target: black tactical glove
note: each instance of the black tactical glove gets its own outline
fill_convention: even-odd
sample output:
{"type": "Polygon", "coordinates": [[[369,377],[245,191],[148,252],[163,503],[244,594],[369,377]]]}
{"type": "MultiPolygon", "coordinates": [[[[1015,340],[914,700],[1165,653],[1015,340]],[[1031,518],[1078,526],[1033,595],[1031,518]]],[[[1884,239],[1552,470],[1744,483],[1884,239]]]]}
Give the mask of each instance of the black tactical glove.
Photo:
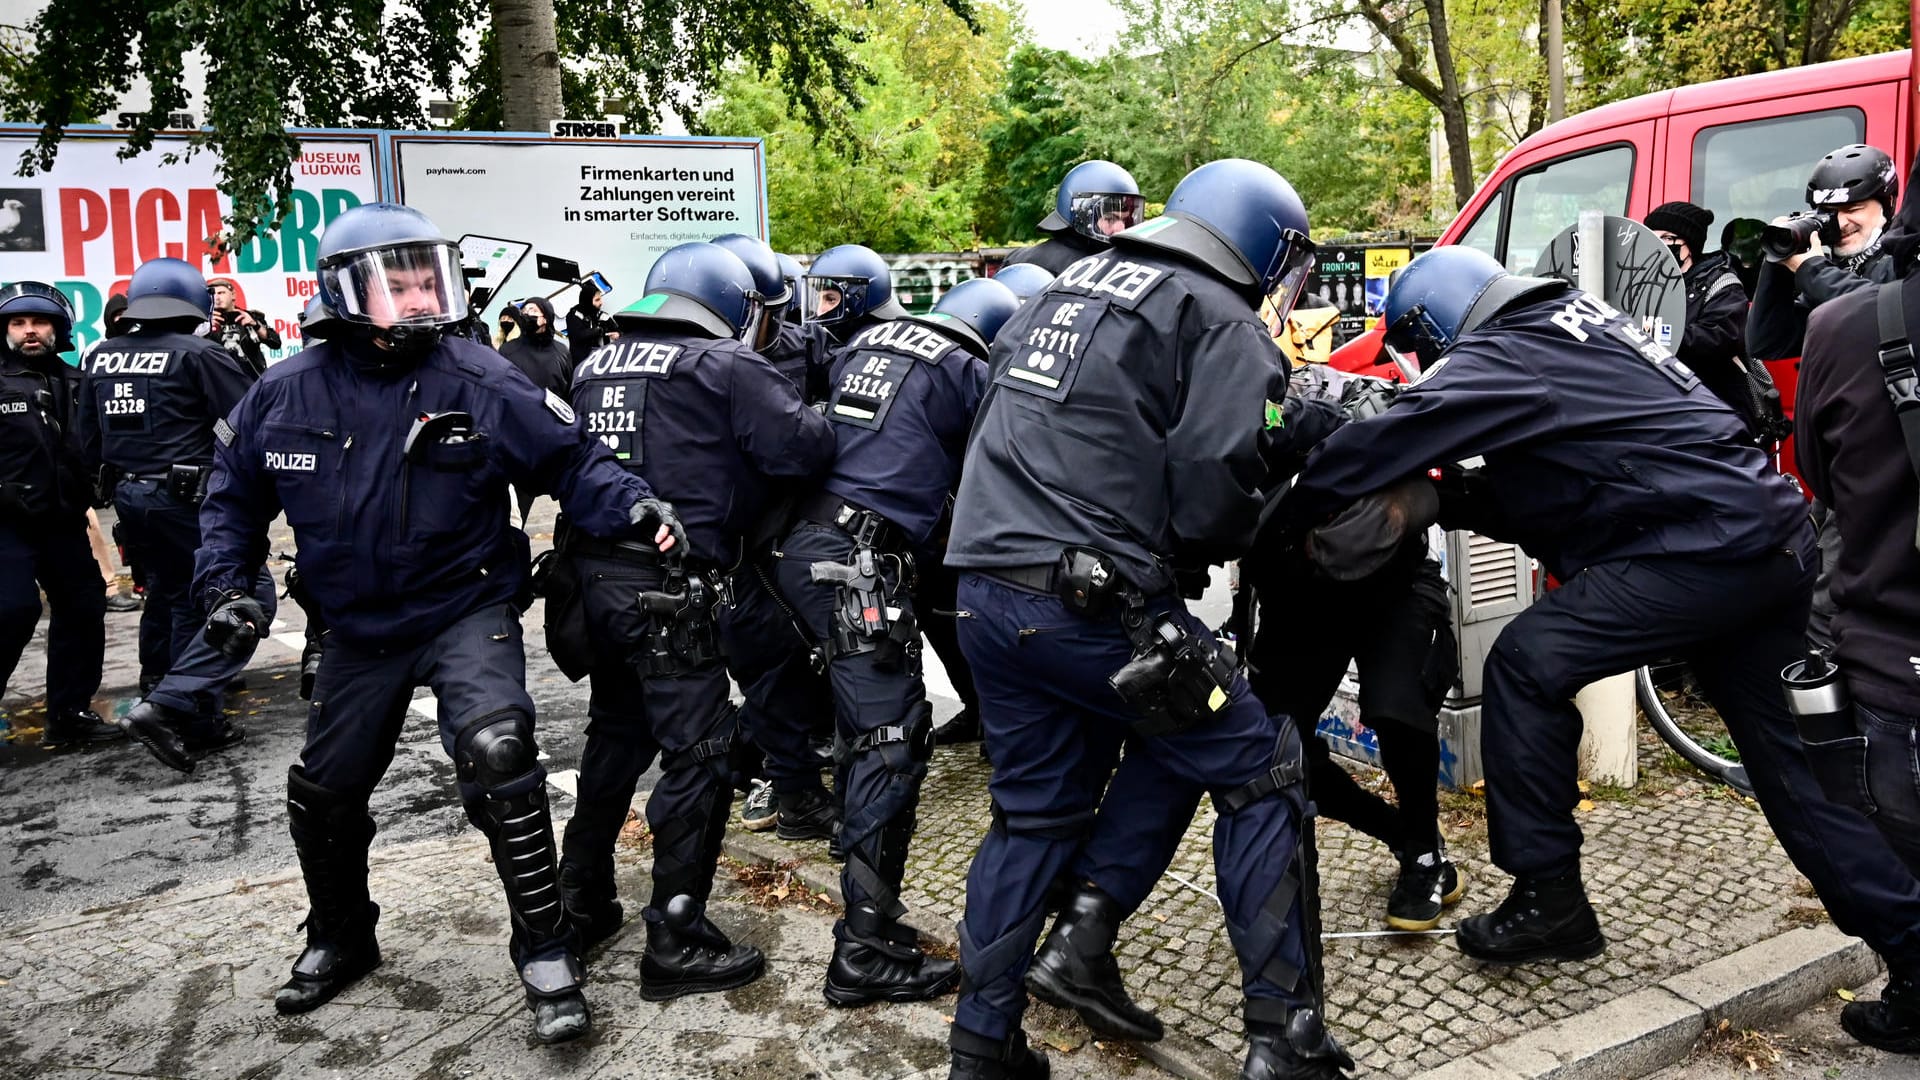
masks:
{"type": "Polygon", "coordinates": [[[205,629],[208,642],[229,660],[243,660],[251,655],[261,637],[265,636],[271,622],[261,604],[246,592],[236,589],[215,594],[205,629]]]}
{"type": "Polygon", "coordinates": [[[667,528],[674,542],[674,550],[683,554],[687,539],[685,531],[671,504],[663,500],[649,497],[638,500],[630,509],[630,523],[637,526],[643,526],[648,524],[663,525],[667,528]]]}

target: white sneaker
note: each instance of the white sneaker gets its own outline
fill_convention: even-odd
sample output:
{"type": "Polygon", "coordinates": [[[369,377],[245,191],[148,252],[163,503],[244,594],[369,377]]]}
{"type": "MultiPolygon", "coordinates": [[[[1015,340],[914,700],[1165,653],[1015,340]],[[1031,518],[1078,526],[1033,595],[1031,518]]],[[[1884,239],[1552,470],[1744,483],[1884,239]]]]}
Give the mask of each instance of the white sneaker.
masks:
{"type": "Polygon", "coordinates": [[[766,831],[775,827],[778,821],[777,802],[770,781],[755,779],[750,782],[750,789],[742,808],[742,824],[747,830],[757,832],[766,831]]]}

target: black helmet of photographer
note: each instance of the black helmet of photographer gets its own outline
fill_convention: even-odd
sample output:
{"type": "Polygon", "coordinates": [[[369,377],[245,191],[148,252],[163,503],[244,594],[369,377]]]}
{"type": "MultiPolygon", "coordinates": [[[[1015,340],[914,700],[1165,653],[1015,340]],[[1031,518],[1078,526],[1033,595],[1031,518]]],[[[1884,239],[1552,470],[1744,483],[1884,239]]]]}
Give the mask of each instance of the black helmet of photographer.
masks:
{"type": "Polygon", "coordinates": [[[1834,150],[1821,159],[1809,179],[1806,192],[1808,205],[1816,210],[1829,210],[1869,200],[1881,201],[1887,218],[1893,218],[1899,189],[1899,179],[1894,160],[1882,150],[1863,144],[1851,144],[1834,150]]]}

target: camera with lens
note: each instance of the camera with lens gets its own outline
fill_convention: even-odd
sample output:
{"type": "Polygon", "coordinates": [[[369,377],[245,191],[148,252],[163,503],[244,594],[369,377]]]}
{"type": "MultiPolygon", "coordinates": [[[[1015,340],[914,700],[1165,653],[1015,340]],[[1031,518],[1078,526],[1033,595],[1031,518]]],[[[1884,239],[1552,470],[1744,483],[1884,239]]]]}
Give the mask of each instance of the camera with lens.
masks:
{"type": "Polygon", "coordinates": [[[1111,687],[1139,716],[1132,728],[1141,736],[1162,736],[1180,733],[1218,714],[1229,702],[1238,661],[1233,651],[1222,643],[1191,634],[1181,622],[1169,615],[1161,615],[1145,628],[1145,633],[1137,639],[1134,657],[1108,680],[1111,687]]]}
{"type": "Polygon", "coordinates": [[[1788,215],[1783,224],[1768,224],[1762,232],[1761,247],[1768,261],[1779,262],[1808,250],[1814,236],[1820,235],[1829,248],[1834,245],[1836,217],[1830,210],[1804,210],[1788,215]]]}

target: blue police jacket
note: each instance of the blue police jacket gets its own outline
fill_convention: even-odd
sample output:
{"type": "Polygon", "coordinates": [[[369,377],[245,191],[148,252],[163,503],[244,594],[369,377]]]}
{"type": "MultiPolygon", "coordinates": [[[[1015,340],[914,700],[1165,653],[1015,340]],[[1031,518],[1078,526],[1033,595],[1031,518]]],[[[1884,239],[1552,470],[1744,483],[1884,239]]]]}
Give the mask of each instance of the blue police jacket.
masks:
{"type": "Polygon", "coordinates": [[[1484,504],[1492,511],[1472,527],[1497,539],[1518,543],[1561,579],[1597,563],[1640,556],[1681,555],[1711,560],[1747,559],[1784,546],[1804,523],[1806,504],[1749,438],[1739,417],[1689,368],[1637,331],[1636,324],[1597,298],[1570,288],[1503,312],[1465,336],[1381,415],[1334,431],[1310,456],[1281,509],[1299,526],[1309,527],[1356,498],[1421,470],[1483,456],[1484,504]]]}
{"type": "Polygon", "coordinates": [[[991,383],[969,442],[956,501],[946,564],[960,569],[1052,565],[1067,545],[1093,546],[1111,556],[1130,583],[1151,594],[1171,588],[1174,570],[1236,558],[1251,545],[1264,505],[1263,489],[1286,397],[1286,370],[1281,354],[1244,296],[1208,271],[1157,251],[1117,248],[1077,261],[1003,325],[990,352],[991,383]]]}
{"type": "Polygon", "coordinates": [[[127,473],[145,476],[161,475],[174,465],[208,465],[214,456],[213,424],[228,414],[256,380],[219,342],[173,331],[138,332],[102,341],[82,362],[85,380],[79,399],[79,427],[90,468],[103,461],[127,473]]]}
{"type": "MultiPolygon", "coordinates": [[[[620,339],[597,350],[574,370],[573,399],[589,436],[600,440],[626,469],[645,478],[652,491],[672,503],[686,530],[691,558],[710,566],[731,566],[739,559],[742,535],[766,509],[781,487],[816,476],[832,457],[833,434],[825,420],[802,402],[798,391],[764,358],[739,341],[700,336],[682,324],[629,318],[620,339]]],[[[591,524],[575,520],[574,524],[600,535],[591,524]]]]}
{"type": "Polygon", "coordinates": [[[825,411],[834,428],[837,451],[823,488],[887,519],[917,544],[926,544],[944,516],[948,499],[958,482],[967,436],[988,382],[986,363],[929,323],[911,318],[877,323],[857,333],[840,353],[833,370],[830,398],[825,411]]]}
{"type": "Polygon", "coordinates": [[[587,436],[566,402],[537,388],[497,352],[464,339],[448,337],[410,371],[377,372],[354,360],[366,343],[325,341],[273,367],[217,429],[215,468],[201,513],[203,544],[196,569],[199,590],[246,588],[267,554],[267,526],[283,509],[295,534],[300,570],[332,633],[365,648],[404,647],[424,641],[474,610],[513,599],[526,578],[528,537],[510,524],[507,485],[554,494],[572,519],[600,535],[622,537],[638,531],[628,524],[631,505],[650,494],[643,480],[621,469],[601,443],[587,436]],[[471,414],[467,432],[423,430],[409,456],[404,447],[423,417],[452,412],[471,414]]]}

